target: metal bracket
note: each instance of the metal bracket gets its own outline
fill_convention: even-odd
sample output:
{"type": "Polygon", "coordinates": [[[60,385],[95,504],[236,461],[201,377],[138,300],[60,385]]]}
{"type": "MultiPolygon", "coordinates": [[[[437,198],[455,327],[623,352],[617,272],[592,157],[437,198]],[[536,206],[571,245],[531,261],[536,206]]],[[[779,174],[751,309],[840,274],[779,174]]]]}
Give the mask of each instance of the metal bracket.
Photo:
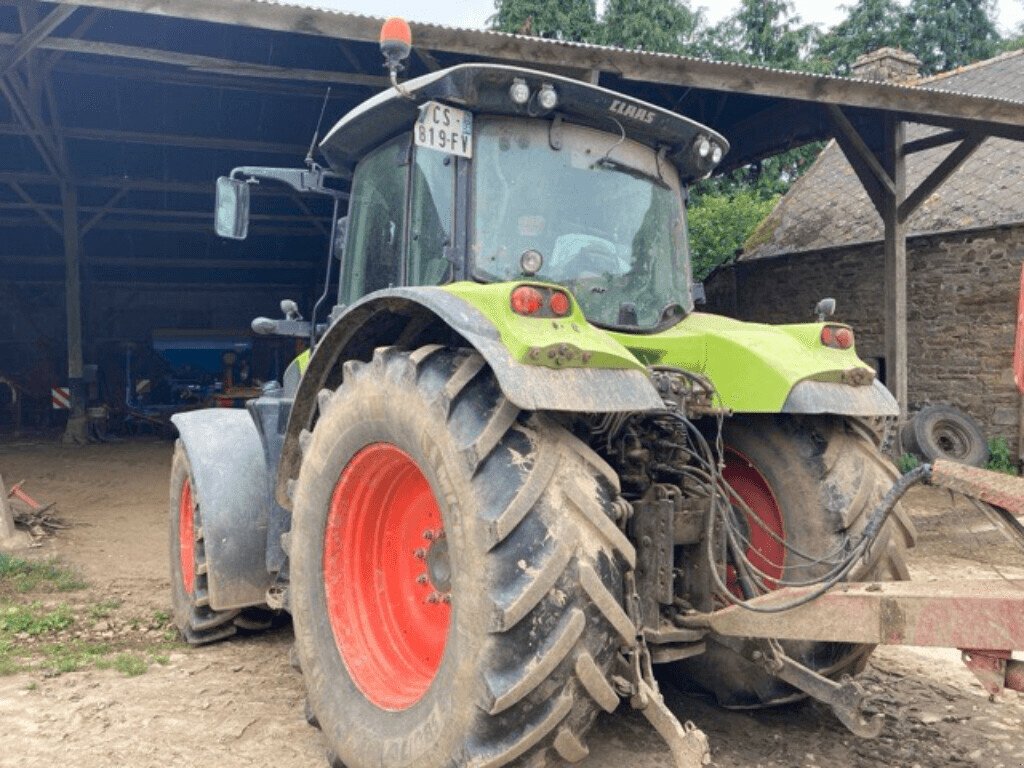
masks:
{"type": "Polygon", "coordinates": [[[876,714],[870,720],[865,718],[863,709],[866,693],[857,682],[846,676],[837,683],[800,664],[786,655],[778,641],[772,639],[757,642],[759,647],[750,657],[770,674],[781,679],[812,697],[829,705],[838,719],[854,734],[863,738],[876,738],[881,732],[884,721],[884,714],[876,714]]]}

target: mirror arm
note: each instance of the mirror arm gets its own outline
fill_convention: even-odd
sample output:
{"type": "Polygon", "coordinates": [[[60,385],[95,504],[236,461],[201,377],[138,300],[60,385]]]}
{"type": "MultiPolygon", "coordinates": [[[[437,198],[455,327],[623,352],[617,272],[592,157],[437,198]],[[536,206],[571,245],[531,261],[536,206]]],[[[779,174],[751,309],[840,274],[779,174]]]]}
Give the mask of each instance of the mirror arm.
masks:
{"type": "Polygon", "coordinates": [[[234,179],[242,178],[251,183],[257,183],[259,179],[280,181],[299,192],[323,194],[338,199],[345,198],[347,194],[335,189],[326,186],[326,181],[332,179],[341,179],[340,175],[317,166],[311,168],[279,168],[256,166],[242,166],[234,168],[229,176],[234,179]]]}
{"type": "MultiPolygon", "coordinates": [[[[259,335],[268,335],[292,337],[307,339],[311,336],[312,325],[310,321],[273,319],[265,317],[258,317],[252,320],[251,327],[253,332],[259,335]]],[[[325,332],[328,327],[326,323],[321,323],[317,325],[317,336],[325,332]]]]}

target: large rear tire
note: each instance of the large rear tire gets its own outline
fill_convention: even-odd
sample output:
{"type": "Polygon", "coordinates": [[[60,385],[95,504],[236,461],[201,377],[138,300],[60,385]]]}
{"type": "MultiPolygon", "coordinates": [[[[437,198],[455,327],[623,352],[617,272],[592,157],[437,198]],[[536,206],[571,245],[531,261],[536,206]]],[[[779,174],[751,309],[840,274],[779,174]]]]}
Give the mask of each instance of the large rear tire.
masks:
{"type": "Polygon", "coordinates": [[[432,346],[409,353],[391,347],[377,350],[371,363],[347,362],[341,388],[319,393],[319,417],[312,432],[302,434],[304,457],[295,492],[291,553],[291,597],[297,649],[312,711],[338,761],[350,768],[377,766],[501,766],[518,759],[544,760],[547,752],[573,762],[587,755],[584,736],[600,707],[612,711],[620,701],[608,677],[619,648],[632,642],[633,625],[622,608],[624,571],[635,562],[634,548],[613,521],[618,493],[617,476],[593,451],[543,415],[522,413],[505,398],[480,355],[432,346]]]}
{"type": "MultiPolygon", "coordinates": [[[[821,556],[841,548],[864,527],[873,508],[898,477],[896,469],[879,452],[870,434],[861,425],[833,417],[795,419],[783,417],[751,417],[734,419],[725,429],[726,478],[755,514],[794,548],[806,554],[821,556]]],[[[675,665],[668,671],[713,693],[722,705],[735,708],[760,707],[803,698],[800,692],[764,671],[739,652],[711,638],[706,653],[675,665]]],[[[914,527],[899,506],[871,549],[871,560],[852,571],[848,580],[909,580],[905,551],[914,544],[914,527]]],[[[874,646],[832,643],[782,642],[788,656],[832,679],[861,672],[874,646]]],[[[805,580],[830,570],[825,564],[809,568],[807,562],[793,555],[751,523],[749,537],[757,548],[747,554],[759,569],[781,579],[805,580]]]]}

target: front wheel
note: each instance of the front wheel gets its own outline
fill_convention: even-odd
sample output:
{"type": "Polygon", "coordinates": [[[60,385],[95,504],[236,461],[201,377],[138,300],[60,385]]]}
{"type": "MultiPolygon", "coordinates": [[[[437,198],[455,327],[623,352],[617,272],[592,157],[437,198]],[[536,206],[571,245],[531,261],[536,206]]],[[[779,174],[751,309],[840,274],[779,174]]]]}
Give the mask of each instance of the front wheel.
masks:
{"type": "Polygon", "coordinates": [[[312,432],[303,434],[304,458],[295,493],[291,550],[292,608],[297,648],[312,710],[338,760],[349,768],[376,766],[500,766],[521,758],[544,760],[546,752],[574,762],[588,754],[583,737],[600,707],[611,712],[620,701],[608,678],[619,647],[632,641],[633,626],[622,608],[623,574],[635,558],[632,545],[611,519],[618,493],[617,477],[597,455],[566,431],[540,415],[522,413],[504,397],[480,355],[431,346],[411,353],[391,348],[377,350],[371,363],[347,362],[341,388],[319,394],[320,415],[312,432]]]}
{"type": "MultiPolygon", "coordinates": [[[[766,576],[765,581],[770,588],[779,580],[802,581],[828,573],[830,565],[812,563],[793,552],[829,559],[846,550],[853,537],[865,526],[872,510],[899,476],[894,467],[879,452],[870,434],[860,425],[836,417],[794,418],[768,416],[737,418],[725,428],[725,479],[759,521],[744,520],[745,513],[736,512],[750,546],[745,555],[766,576]]],[[[797,690],[769,674],[731,648],[710,638],[706,653],[680,663],[668,671],[712,692],[723,706],[742,708],[777,704],[803,697],[797,690]]],[[[899,505],[872,547],[870,563],[862,563],[849,574],[849,580],[908,580],[905,550],[914,543],[914,528],[899,505]]],[[[874,646],[834,643],[785,641],[781,643],[788,656],[830,678],[861,672],[874,646]]],[[[738,596],[743,596],[734,567],[726,568],[728,589],[738,596]]]]}

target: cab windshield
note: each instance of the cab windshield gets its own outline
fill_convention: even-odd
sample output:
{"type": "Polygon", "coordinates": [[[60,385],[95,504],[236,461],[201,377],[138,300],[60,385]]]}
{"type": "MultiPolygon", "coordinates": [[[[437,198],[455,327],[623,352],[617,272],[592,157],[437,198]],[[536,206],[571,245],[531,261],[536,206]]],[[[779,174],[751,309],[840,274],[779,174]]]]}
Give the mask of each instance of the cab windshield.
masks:
{"type": "Polygon", "coordinates": [[[473,163],[475,208],[471,238],[475,278],[489,282],[522,279],[521,255],[529,249],[540,252],[543,262],[534,279],[561,284],[572,290],[590,323],[612,327],[651,329],[674,322],[692,309],[685,217],[676,170],[648,148],[616,135],[564,124],[553,129],[548,121],[507,119],[477,122],[473,163]]]}

